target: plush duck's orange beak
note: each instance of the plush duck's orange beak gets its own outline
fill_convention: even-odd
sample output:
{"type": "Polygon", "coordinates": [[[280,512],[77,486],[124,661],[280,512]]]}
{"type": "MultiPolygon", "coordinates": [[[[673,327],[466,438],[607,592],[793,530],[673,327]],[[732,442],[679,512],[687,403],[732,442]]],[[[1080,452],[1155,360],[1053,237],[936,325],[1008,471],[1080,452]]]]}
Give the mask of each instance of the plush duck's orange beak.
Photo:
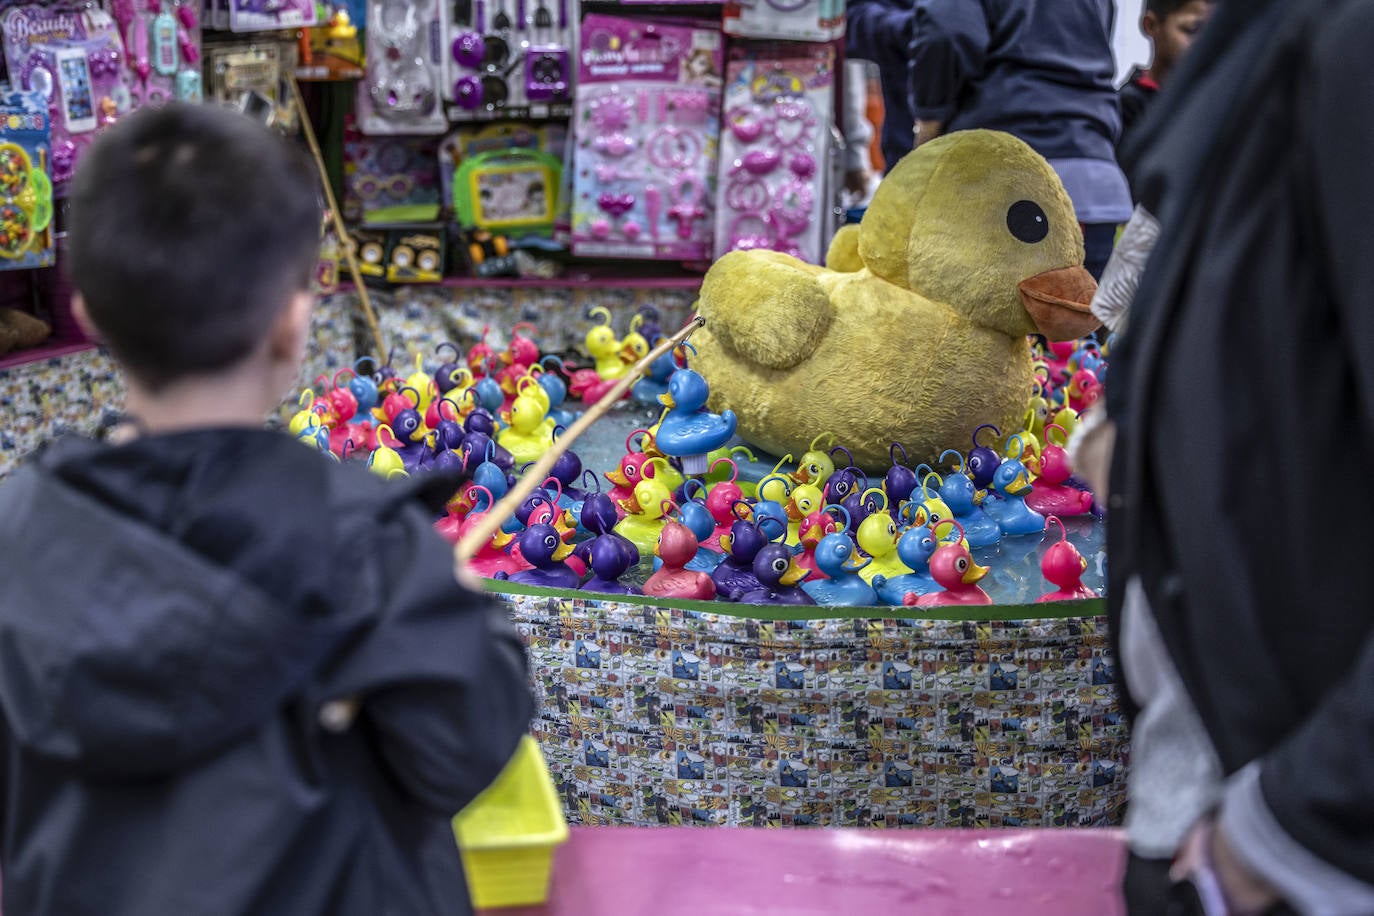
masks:
{"type": "Polygon", "coordinates": [[[804,580],[809,572],[806,569],[797,564],[795,558],[790,561],[789,568],[780,579],[780,583],[786,586],[792,586],[804,580]]]}
{"type": "Polygon", "coordinates": [[[1048,271],[1024,280],[1019,285],[1023,305],[1042,335],[1052,342],[1072,340],[1088,335],[1099,326],[1100,322],[1091,312],[1089,306],[1097,288],[1096,282],[1088,271],[1080,265],[1048,271]]]}
{"type": "Polygon", "coordinates": [[[981,580],[988,572],[989,568],[975,564],[971,564],[969,569],[962,578],[962,582],[966,584],[973,584],[981,580]]]}

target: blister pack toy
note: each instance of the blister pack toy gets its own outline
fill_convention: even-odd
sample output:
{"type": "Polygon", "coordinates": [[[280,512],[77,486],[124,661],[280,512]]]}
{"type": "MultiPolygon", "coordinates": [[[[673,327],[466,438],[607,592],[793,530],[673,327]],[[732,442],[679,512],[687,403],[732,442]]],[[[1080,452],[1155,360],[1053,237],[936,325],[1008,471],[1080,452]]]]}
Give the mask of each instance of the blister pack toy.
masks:
{"type": "Polygon", "coordinates": [[[350,223],[430,221],[438,217],[441,200],[441,191],[437,153],[438,137],[369,137],[362,134],[351,120],[344,131],[344,196],[341,204],[345,220],[350,223]]]}
{"type": "Polygon", "coordinates": [[[55,263],[51,225],[53,214],[52,185],[47,171],[50,157],[48,99],[38,91],[9,90],[0,92],[0,270],[46,267],[55,263]]]}
{"type": "Polygon", "coordinates": [[[558,194],[561,182],[561,163],[557,157],[530,149],[491,150],[465,159],[455,172],[453,183],[453,213],[460,226],[517,235],[524,233],[548,234],[552,231],[558,211],[558,194]]]}
{"type": "Polygon", "coordinates": [[[520,116],[548,116],[572,99],[575,65],[576,19],[570,14],[571,0],[460,0],[445,43],[446,76],[443,96],[454,103],[448,112],[453,120],[463,120],[520,116]]]}
{"type": "Polygon", "coordinates": [[[367,134],[442,134],[448,124],[440,100],[443,65],[441,49],[443,34],[443,6],[436,0],[370,0],[366,36],[366,75],[358,87],[357,106],[360,129],[367,134]]]}
{"type": "Polygon", "coordinates": [[[589,14],[582,24],[582,50],[574,113],[576,137],[573,218],[573,253],[578,255],[691,260],[707,259],[711,253],[716,159],[719,139],[722,37],[718,31],[589,14]]]}
{"type": "Polygon", "coordinates": [[[133,108],[164,104],[172,99],[195,103],[203,100],[200,29],[196,5],[190,0],[112,0],[110,6],[125,52],[122,62],[133,108]]]}
{"type": "Polygon", "coordinates": [[[225,42],[216,42],[206,45],[207,70],[210,82],[209,96],[217,104],[243,108],[249,97],[258,97],[275,108],[274,118],[277,124],[288,127],[295,122],[296,113],[287,84],[294,66],[294,45],[261,37],[253,39],[235,39],[225,42]]]}
{"type": "Polygon", "coordinates": [[[715,226],[716,255],[735,250],[773,249],[816,264],[823,263],[827,202],[833,98],[834,48],[820,44],[799,57],[795,46],[756,45],[732,48],[725,94],[719,179],[722,190],[715,226]]]}
{"type": "Polygon", "coordinates": [[[277,30],[313,26],[318,22],[315,0],[225,0],[229,30],[235,32],[247,32],[277,30]]]}
{"type": "Polygon", "coordinates": [[[82,151],[90,144],[96,132],[133,107],[135,101],[125,77],[124,48],[113,19],[97,7],[78,9],[61,5],[45,7],[25,5],[9,8],[0,23],[3,32],[6,63],[14,88],[38,92],[46,100],[50,132],[51,177],[58,185],[70,179],[82,151]]]}
{"type": "Polygon", "coordinates": [[[723,28],[727,34],[744,38],[773,39],[812,42],[830,41],[843,36],[845,29],[845,0],[727,0],[723,9],[723,28]]]}

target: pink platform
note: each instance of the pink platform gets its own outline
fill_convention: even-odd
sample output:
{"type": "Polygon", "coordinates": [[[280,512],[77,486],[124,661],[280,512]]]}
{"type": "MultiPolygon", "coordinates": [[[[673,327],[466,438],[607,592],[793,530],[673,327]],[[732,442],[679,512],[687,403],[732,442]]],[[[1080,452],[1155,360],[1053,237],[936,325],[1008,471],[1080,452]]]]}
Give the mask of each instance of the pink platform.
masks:
{"type": "Polygon", "coordinates": [[[699,916],[706,913],[746,913],[752,916],[859,913],[874,914],[919,913],[930,916],[985,916],[1010,913],[1026,916],[1116,916],[1125,912],[1118,893],[1125,858],[1124,836],[1116,830],[765,830],[695,827],[691,828],[573,828],[570,840],[556,855],[550,903],[544,907],[487,911],[492,916],[584,916],[613,913],[629,916],[699,916]]]}

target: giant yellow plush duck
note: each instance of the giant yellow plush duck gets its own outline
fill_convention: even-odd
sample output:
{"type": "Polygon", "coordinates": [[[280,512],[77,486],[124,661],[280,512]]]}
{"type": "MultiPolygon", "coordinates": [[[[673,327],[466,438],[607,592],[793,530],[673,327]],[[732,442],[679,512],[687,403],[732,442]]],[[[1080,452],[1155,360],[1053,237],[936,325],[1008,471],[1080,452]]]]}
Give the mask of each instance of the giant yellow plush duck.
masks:
{"type": "Polygon", "coordinates": [[[853,229],[836,239],[828,259],[832,269],[816,267],[782,254],[758,250],[727,253],[706,273],[697,308],[706,325],[692,338],[697,351],[691,365],[710,382],[712,409],[735,411],[740,436],[771,452],[801,454],[818,431],[832,432],[862,466],[886,466],[891,442],[902,442],[913,459],[932,460],[944,449],[965,447],[979,423],[1018,429],[1033,385],[1028,335],[1037,331],[1056,341],[1080,337],[1097,327],[1088,307],[1096,285],[1083,267],[1083,239],[1069,198],[1049,164],[1022,141],[1001,132],[967,130],[926,143],[899,162],[877,190],[854,241],[853,229]]]}

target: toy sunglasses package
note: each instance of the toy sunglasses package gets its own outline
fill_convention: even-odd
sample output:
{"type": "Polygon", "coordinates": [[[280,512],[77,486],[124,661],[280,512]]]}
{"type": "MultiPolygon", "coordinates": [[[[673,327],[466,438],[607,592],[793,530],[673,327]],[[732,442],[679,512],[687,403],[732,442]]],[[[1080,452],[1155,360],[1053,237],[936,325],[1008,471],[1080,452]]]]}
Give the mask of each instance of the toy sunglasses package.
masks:
{"type": "Polygon", "coordinates": [[[723,29],[729,35],[750,38],[819,42],[830,41],[843,36],[845,31],[845,0],[728,0],[723,7],[723,29]]]}
{"type": "Polygon", "coordinates": [[[583,20],[581,57],[574,109],[576,146],[572,226],[573,254],[691,261],[710,258],[716,157],[719,138],[722,36],[712,29],[636,21],[592,14],[583,20]]]}
{"type": "Polygon", "coordinates": [[[716,255],[735,250],[772,249],[816,264],[822,263],[828,203],[833,112],[834,47],[827,45],[813,46],[800,55],[796,46],[757,45],[732,48],[725,94],[719,180],[722,191],[715,224],[716,255]]]}
{"type": "Polygon", "coordinates": [[[359,126],[365,134],[443,134],[448,127],[440,98],[443,63],[441,45],[444,32],[444,13],[446,5],[438,0],[370,0],[367,15],[366,44],[366,76],[359,84],[357,99],[359,126]]]}

